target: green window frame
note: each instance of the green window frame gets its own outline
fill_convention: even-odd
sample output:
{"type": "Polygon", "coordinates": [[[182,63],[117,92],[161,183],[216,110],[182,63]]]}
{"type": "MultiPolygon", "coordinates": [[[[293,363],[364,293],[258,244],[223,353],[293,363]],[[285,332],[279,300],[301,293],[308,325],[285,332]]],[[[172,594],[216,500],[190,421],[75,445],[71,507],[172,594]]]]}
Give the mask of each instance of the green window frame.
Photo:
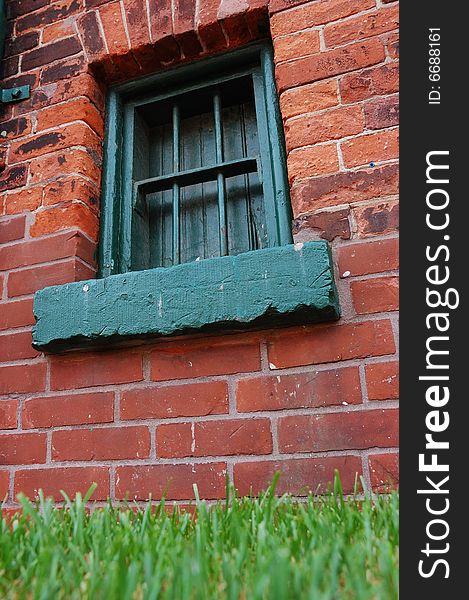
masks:
{"type": "Polygon", "coordinates": [[[263,235],[260,245],[247,247],[243,251],[288,245],[292,242],[290,202],[282,121],[276,92],[272,47],[268,44],[259,44],[113,87],[108,92],[103,176],[99,265],[99,277],[156,267],[177,265],[194,259],[180,259],[185,240],[181,232],[181,195],[183,187],[205,185],[209,182],[216,187],[218,223],[211,223],[212,234],[217,225],[219,240],[219,255],[237,254],[228,247],[227,194],[225,188],[230,177],[246,178],[254,173],[262,187],[263,217],[262,225],[263,235]],[[251,84],[257,125],[257,153],[225,160],[223,153],[223,134],[220,92],[227,86],[244,88],[251,84]],[[209,96],[213,102],[213,142],[216,157],[209,164],[187,169],[181,165],[180,148],[181,115],[179,105],[186,98],[195,98],[199,94],[209,96]],[[169,108],[172,144],[162,150],[172,155],[172,170],[147,178],[141,168],[142,156],[149,148],[140,149],[142,134],[141,115],[162,113],[169,108]],[[172,258],[164,264],[151,262],[148,257],[148,197],[162,196],[170,196],[170,208],[172,258]]]}

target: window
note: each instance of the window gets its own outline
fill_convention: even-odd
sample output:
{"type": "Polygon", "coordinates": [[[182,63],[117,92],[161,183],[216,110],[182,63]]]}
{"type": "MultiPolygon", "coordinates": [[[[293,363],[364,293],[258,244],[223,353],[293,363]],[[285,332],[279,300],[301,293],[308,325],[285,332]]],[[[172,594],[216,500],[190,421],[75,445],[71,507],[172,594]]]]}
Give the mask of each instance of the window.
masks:
{"type": "Polygon", "coordinates": [[[101,249],[101,275],[171,266],[219,256],[234,255],[249,251],[291,243],[291,218],[286,175],[283,134],[275,87],[271,49],[267,46],[255,46],[236,53],[183,67],[140,81],[118,86],[109,93],[103,200],[104,204],[101,249]]]}

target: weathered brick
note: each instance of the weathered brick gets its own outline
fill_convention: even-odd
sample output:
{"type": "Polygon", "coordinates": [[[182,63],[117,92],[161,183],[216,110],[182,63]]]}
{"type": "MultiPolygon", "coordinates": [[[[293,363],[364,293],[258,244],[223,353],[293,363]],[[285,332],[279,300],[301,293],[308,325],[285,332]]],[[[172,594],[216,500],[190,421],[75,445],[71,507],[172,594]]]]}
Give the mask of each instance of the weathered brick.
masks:
{"type": "Polygon", "coordinates": [[[268,350],[271,369],[277,369],[296,366],[315,364],[390,354],[395,353],[395,347],[391,325],[388,320],[381,320],[351,324],[312,326],[306,326],[301,330],[273,332],[268,341],[268,350]]]}
{"type": "Polygon", "coordinates": [[[21,54],[36,47],[39,42],[39,31],[32,31],[17,37],[10,37],[7,41],[5,45],[5,56],[7,57],[18,54],[21,54]]]}
{"type": "Polygon", "coordinates": [[[337,237],[344,239],[350,239],[351,235],[350,223],[349,218],[351,209],[347,208],[335,210],[325,210],[311,214],[304,214],[295,219],[293,223],[293,232],[294,236],[301,232],[303,235],[307,232],[315,232],[312,236],[308,236],[308,240],[318,238],[327,240],[331,242],[337,237]]]}
{"type": "Polygon", "coordinates": [[[19,216],[17,217],[9,217],[0,219],[0,244],[6,243],[23,238],[25,234],[25,216],[19,216]]]}
{"type": "Polygon", "coordinates": [[[65,38],[69,37],[75,34],[72,20],[63,20],[45,27],[42,32],[42,43],[46,44],[65,38]]]}
{"type": "Polygon", "coordinates": [[[280,107],[284,119],[288,119],[295,116],[310,112],[314,112],[338,105],[338,96],[337,92],[338,88],[337,80],[332,80],[322,81],[290,89],[282,93],[280,97],[280,107]]]}
{"type": "Polygon", "coordinates": [[[106,51],[105,43],[98,23],[96,11],[89,11],[78,17],[77,21],[77,25],[88,59],[91,61],[103,55],[106,51]]]}
{"type": "Polygon", "coordinates": [[[398,310],[399,304],[399,282],[398,277],[379,277],[377,278],[351,282],[351,291],[354,308],[357,314],[365,314],[389,311],[398,310]]]}
{"type": "Polygon", "coordinates": [[[50,0],[10,0],[7,4],[7,19],[13,19],[20,16],[34,11],[46,6],[50,3],[50,0]]]}
{"type": "Polygon", "coordinates": [[[46,382],[46,364],[34,362],[26,365],[0,366],[0,394],[6,394],[15,393],[14,394],[44,391],[46,382]]]}
{"type": "Polygon", "coordinates": [[[148,426],[136,426],[134,427],[120,427],[92,428],[56,431],[52,432],[52,460],[57,461],[79,461],[132,459],[137,458],[148,458],[150,451],[150,436],[148,426]]]}
{"type": "Polygon", "coordinates": [[[383,240],[364,243],[356,243],[341,247],[338,254],[339,268],[339,272],[341,275],[348,270],[352,276],[364,275],[383,272],[397,269],[399,265],[398,254],[398,242],[397,238],[383,240]]]}
{"type": "MultiPolygon", "coordinates": [[[[16,32],[22,32],[32,28],[38,27],[56,22],[78,12],[82,6],[80,0],[61,0],[57,2],[48,2],[46,6],[42,9],[31,12],[29,10],[25,11],[24,16],[16,20],[16,32]]],[[[43,0],[40,0],[41,5],[43,0]]]]}
{"type": "Polygon", "coordinates": [[[237,408],[239,412],[246,412],[303,408],[313,408],[337,405],[358,404],[362,402],[358,369],[354,367],[322,371],[274,376],[265,376],[239,380],[236,388],[237,408]]]}
{"type": "Polygon", "coordinates": [[[6,214],[14,214],[29,211],[34,211],[40,206],[42,202],[43,188],[39,186],[35,187],[23,189],[21,191],[9,193],[6,198],[6,214]]]}
{"type": "Polygon", "coordinates": [[[339,166],[337,148],[335,144],[328,144],[324,145],[313,146],[296,149],[290,152],[287,159],[288,172],[290,183],[297,179],[303,179],[329,173],[333,173],[339,170],[339,166]]]}
{"type": "Polygon", "coordinates": [[[108,49],[110,54],[126,52],[129,47],[121,10],[120,2],[111,2],[100,6],[100,7],[98,12],[101,20],[108,49]]]}
{"type": "Polygon", "coordinates": [[[337,450],[358,450],[376,447],[393,447],[398,445],[398,409],[386,409],[383,410],[358,411],[328,414],[292,416],[280,417],[278,424],[279,447],[281,452],[285,453],[306,452],[323,452],[337,450]]]}
{"type": "Polygon", "coordinates": [[[174,4],[173,23],[174,33],[185,57],[190,58],[195,57],[203,51],[199,39],[195,30],[195,18],[197,10],[196,4],[196,0],[173,0],[174,4]]]}
{"type": "Polygon", "coordinates": [[[84,72],[87,67],[83,54],[62,60],[42,69],[40,79],[40,85],[48,84],[52,82],[56,82],[77,76],[80,73],[84,72]]]}
{"type": "Polygon", "coordinates": [[[85,204],[95,212],[99,210],[99,190],[87,180],[77,176],[65,176],[46,185],[44,189],[43,205],[45,206],[61,204],[65,198],[68,201],[79,201],[85,204]]]}
{"type": "Polygon", "coordinates": [[[258,343],[232,343],[226,342],[211,345],[171,344],[155,349],[151,354],[151,379],[157,381],[200,377],[214,375],[223,375],[243,372],[256,371],[260,369],[260,352],[258,343]]]}
{"type": "Polygon", "coordinates": [[[192,464],[179,464],[173,465],[169,464],[136,466],[126,466],[118,467],[116,471],[116,497],[123,498],[128,492],[129,498],[137,500],[148,500],[150,496],[155,500],[165,497],[169,500],[182,500],[195,499],[193,485],[197,485],[200,497],[206,499],[223,498],[225,494],[226,478],[226,464],[222,462],[216,463],[192,464]]]}
{"type": "Polygon", "coordinates": [[[344,104],[364,100],[374,96],[394,93],[399,90],[399,68],[397,63],[390,63],[376,67],[342,77],[339,83],[341,99],[344,104]]]}
{"type": "Polygon", "coordinates": [[[202,416],[213,414],[226,414],[228,410],[228,392],[227,383],[223,381],[216,381],[212,382],[199,383],[128,390],[122,393],[120,405],[122,420],[154,418],[158,419],[179,417],[202,416]]]}
{"type": "Polygon", "coordinates": [[[14,243],[0,248],[0,270],[8,270],[44,262],[47,262],[76,256],[90,264],[94,262],[95,245],[86,238],[79,231],[71,231],[69,232],[56,234],[48,237],[14,243]]]}
{"type": "Polygon", "coordinates": [[[379,204],[367,205],[361,205],[353,208],[353,213],[357,237],[363,237],[380,234],[385,234],[397,231],[399,228],[399,204],[397,200],[381,202],[379,204]]]}
{"type": "Polygon", "coordinates": [[[140,352],[130,351],[116,351],[112,352],[89,352],[85,354],[78,353],[62,356],[52,356],[51,361],[51,390],[61,390],[140,381],[143,379],[142,364],[142,356],[140,352]]]}
{"type": "Polygon", "coordinates": [[[193,423],[179,423],[158,426],[156,436],[157,456],[163,458],[179,458],[193,456],[215,456],[253,454],[255,455],[268,454],[272,453],[272,437],[269,419],[242,419],[218,421],[205,421],[193,423]]]}
{"type": "Polygon", "coordinates": [[[307,30],[300,32],[274,38],[274,46],[276,63],[311,55],[320,51],[319,30],[307,30]]]}
{"type": "Polygon", "coordinates": [[[347,167],[353,167],[398,158],[399,154],[399,133],[397,129],[393,129],[357,137],[340,143],[344,162],[347,167]]]}
{"type": "Polygon", "coordinates": [[[381,34],[395,29],[399,27],[399,9],[397,5],[379,9],[374,12],[359,16],[339,23],[332,23],[326,26],[324,30],[324,35],[326,46],[331,47],[345,44],[349,42],[381,34]]]}
{"type": "Polygon", "coordinates": [[[1,172],[0,173],[0,193],[6,190],[13,189],[21,187],[26,184],[28,175],[28,167],[25,165],[17,165],[8,168],[1,172]]]}
{"type": "Polygon", "coordinates": [[[49,468],[17,471],[15,475],[15,495],[21,492],[31,498],[35,498],[38,494],[39,489],[42,489],[46,497],[51,497],[57,501],[63,500],[62,490],[72,499],[78,491],[84,496],[94,482],[98,485],[91,498],[96,501],[105,500],[109,497],[109,469],[105,467],[88,467],[49,468]]]}
{"type": "Polygon", "coordinates": [[[33,325],[35,321],[33,314],[33,299],[25,299],[25,300],[2,302],[0,305],[0,330],[10,329],[18,327],[23,327],[29,325],[33,325]]]}
{"type": "Polygon", "coordinates": [[[88,125],[98,136],[102,137],[104,128],[102,115],[95,106],[89,99],[81,97],[73,100],[46,108],[37,113],[37,123],[36,128],[37,132],[47,129],[54,128],[73,121],[82,121],[88,125]]]}
{"type": "Polygon", "coordinates": [[[371,482],[374,492],[389,493],[390,490],[398,487],[399,481],[399,455],[396,453],[387,453],[385,454],[378,454],[369,456],[369,463],[371,482]]]}
{"type": "Polygon", "coordinates": [[[334,481],[335,471],[339,472],[344,493],[353,493],[356,475],[360,476],[362,471],[360,458],[356,456],[341,456],[339,457],[332,457],[293,459],[247,462],[238,463],[234,465],[234,483],[240,495],[257,494],[268,488],[277,471],[281,472],[276,490],[277,494],[291,493],[300,496],[306,496],[309,492],[318,493],[323,493],[327,490],[327,486],[334,481]]]}
{"type": "Polygon", "coordinates": [[[32,348],[32,341],[31,332],[9,332],[0,336],[0,361],[5,362],[34,358],[40,354],[32,348]]]}
{"type": "Polygon", "coordinates": [[[23,406],[22,417],[23,428],[27,429],[34,428],[46,428],[71,425],[102,423],[108,423],[113,421],[113,414],[114,394],[110,392],[93,392],[75,394],[37,397],[26,400],[23,406]]]}
{"type": "Polygon", "coordinates": [[[366,103],[364,108],[366,127],[369,129],[380,129],[394,126],[399,124],[399,98],[395,95],[390,97],[377,99],[366,103]]]}
{"type": "Polygon", "coordinates": [[[0,430],[12,429],[16,429],[17,425],[17,417],[18,401],[13,399],[11,400],[0,400],[0,430]]]}
{"type": "Polygon", "coordinates": [[[316,114],[305,114],[286,121],[285,130],[287,149],[292,149],[327,141],[361,133],[364,128],[364,120],[361,106],[354,106],[329,110],[316,114]]]}
{"type": "Polygon", "coordinates": [[[10,273],[8,281],[8,297],[12,298],[17,296],[33,294],[39,289],[52,285],[56,285],[93,278],[94,274],[93,270],[74,258],[65,260],[48,265],[35,266],[10,273]]]}
{"type": "Polygon", "coordinates": [[[22,55],[21,67],[24,72],[42,66],[47,65],[54,61],[72,56],[82,51],[80,43],[76,37],[69,37],[46,45],[26,53],[22,55]]]}
{"type": "Polygon", "coordinates": [[[35,220],[30,229],[30,235],[33,237],[38,237],[66,229],[78,229],[84,233],[93,240],[97,240],[98,234],[98,217],[95,212],[79,202],[73,202],[59,206],[37,211],[35,214],[35,220]]]}
{"type": "Polygon", "coordinates": [[[11,434],[0,435],[0,465],[28,464],[36,464],[45,463],[46,459],[46,441],[47,437],[45,433],[17,433],[11,434]]]}
{"type": "Polygon", "coordinates": [[[391,362],[367,364],[365,368],[366,380],[369,400],[380,400],[397,399],[399,396],[399,364],[396,360],[391,362]]]}
{"type": "Polygon", "coordinates": [[[303,84],[309,83],[366,67],[382,62],[385,58],[384,47],[381,41],[375,38],[361,42],[354,43],[339,48],[290,61],[279,65],[276,70],[277,83],[280,91],[303,84]]]}
{"type": "Polygon", "coordinates": [[[99,185],[101,173],[101,169],[96,163],[94,158],[91,153],[80,149],[73,149],[39,157],[31,161],[30,166],[31,177],[29,184],[42,183],[52,179],[56,179],[59,175],[72,174],[75,176],[84,176],[95,182],[99,185]]]}
{"type": "Polygon", "coordinates": [[[147,5],[145,0],[124,0],[123,4],[124,8],[124,12],[127,24],[127,27],[132,49],[142,45],[150,43],[150,38],[149,21],[147,11],[147,5]]]}
{"type": "Polygon", "coordinates": [[[320,0],[316,2],[307,2],[305,5],[282,12],[271,17],[271,29],[273,37],[319,25],[325,24],[360,12],[375,7],[375,0],[320,0]]]}

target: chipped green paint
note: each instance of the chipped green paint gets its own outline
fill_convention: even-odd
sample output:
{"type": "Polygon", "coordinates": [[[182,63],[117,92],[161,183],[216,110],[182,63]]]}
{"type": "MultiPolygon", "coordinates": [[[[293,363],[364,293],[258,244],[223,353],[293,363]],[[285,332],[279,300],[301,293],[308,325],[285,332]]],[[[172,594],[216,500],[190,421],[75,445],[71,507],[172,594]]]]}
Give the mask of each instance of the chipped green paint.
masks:
{"type": "Polygon", "coordinates": [[[182,333],[203,329],[244,328],[249,324],[260,326],[276,323],[309,322],[332,320],[339,318],[339,307],[328,246],[326,242],[319,241],[252,251],[234,256],[218,257],[171,267],[114,275],[103,279],[84,281],[46,288],[35,293],[34,312],[37,322],[33,330],[33,346],[39,349],[54,351],[93,345],[104,346],[126,339],[182,333]]]}

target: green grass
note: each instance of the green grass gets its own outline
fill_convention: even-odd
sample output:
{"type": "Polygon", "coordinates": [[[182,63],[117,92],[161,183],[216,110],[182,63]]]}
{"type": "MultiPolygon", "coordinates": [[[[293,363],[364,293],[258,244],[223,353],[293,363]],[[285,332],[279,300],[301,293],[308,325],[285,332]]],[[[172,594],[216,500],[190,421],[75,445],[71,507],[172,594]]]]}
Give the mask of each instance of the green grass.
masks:
{"type": "Polygon", "coordinates": [[[274,486],[259,498],[235,498],[231,488],[229,505],[219,504],[210,507],[197,501],[196,518],[188,512],[168,511],[163,502],[159,506],[138,511],[109,506],[89,512],[85,509],[86,498],[66,499],[64,511],[42,498],[34,505],[22,497],[22,513],[11,521],[3,520],[0,535],[0,597],[7,599],[133,599],[225,599],[229,600],[324,599],[337,600],[394,599],[398,598],[398,496],[395,492],[385,498],[344,499],[337,477],[334,490],[322,497],[311,496],[303,503],[286,496],[279,498],[274,495],[274,486]]]}

